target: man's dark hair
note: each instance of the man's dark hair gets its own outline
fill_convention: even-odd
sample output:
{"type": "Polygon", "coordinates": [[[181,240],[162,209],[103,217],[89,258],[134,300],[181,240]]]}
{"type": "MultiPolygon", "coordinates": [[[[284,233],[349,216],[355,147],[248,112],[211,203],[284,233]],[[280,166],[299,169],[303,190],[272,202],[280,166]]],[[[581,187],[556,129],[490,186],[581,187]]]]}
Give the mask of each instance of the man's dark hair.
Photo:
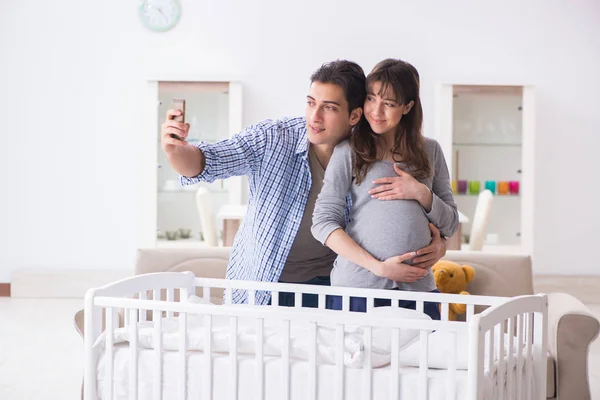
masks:
{"type": "Polygon", "coordinates": [[[341,87],[344,91],[345,97],[348,103],[349,108],[349,112],[357,108],[363,107],[366,95],[366,78],[363,69],[357,64],[353,62],[344,60],[336,60],[322,65],[319,69],[314,72],[311,77],[311,84],[315,82],[335,84],[341,87]]]}

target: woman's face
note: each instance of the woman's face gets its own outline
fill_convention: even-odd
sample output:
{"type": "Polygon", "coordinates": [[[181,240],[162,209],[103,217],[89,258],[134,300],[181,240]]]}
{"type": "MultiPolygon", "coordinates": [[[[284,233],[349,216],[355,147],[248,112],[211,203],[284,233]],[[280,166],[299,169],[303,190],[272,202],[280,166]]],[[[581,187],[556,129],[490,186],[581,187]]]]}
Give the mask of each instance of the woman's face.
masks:
{"type": "Polygon", "coordinates": [[[412,100],[408,105],[399,104],[390,86],[389,85],[385,93],[380,93],[381,89],[381,82],[375,82],[367,89],[367,96],[364,105],[364,114],[373,131],[377,134],[394,134],[402,116],[408,113],[413,105],[412,100]]]}

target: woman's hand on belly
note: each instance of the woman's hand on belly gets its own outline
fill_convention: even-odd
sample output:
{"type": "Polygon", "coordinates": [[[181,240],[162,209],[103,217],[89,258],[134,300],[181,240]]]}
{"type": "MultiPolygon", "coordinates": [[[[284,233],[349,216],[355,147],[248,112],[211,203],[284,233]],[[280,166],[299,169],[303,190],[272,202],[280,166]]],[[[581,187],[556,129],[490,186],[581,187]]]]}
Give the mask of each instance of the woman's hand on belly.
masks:
{"type": "Polygon", "coordinates": [[[380,263],[377,271],[373,271],[376,275],[398,282],[412,283],[423,278],[429,273],[428,269],[424,269],[404,264],[403,262],[415,256],[416,253],[405,253],[404,255],[391,257],[380,263]]]}
{"type": "Polygon", "coordinates": [[[373,198],[383,200],[415,200],[419,202],[427,212],[431,212],[432,203],[433,199],[432,194],[428,187],[418,181],[408,173],[401,170],[395,163],[393,166],[395,171],[398,176],[394,177],[379,178],[373,181],[373,184],[380,185],[368,191],[373,198]]]}

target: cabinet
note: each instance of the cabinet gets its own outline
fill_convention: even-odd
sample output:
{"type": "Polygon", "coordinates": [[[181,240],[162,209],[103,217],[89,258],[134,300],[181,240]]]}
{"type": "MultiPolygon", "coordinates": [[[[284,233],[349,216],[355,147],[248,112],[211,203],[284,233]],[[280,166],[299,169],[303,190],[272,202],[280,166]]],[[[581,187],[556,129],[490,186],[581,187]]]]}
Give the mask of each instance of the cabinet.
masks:
{"type": "Polygon", "coordinates": [[[534,225],[535,133],[535,113],[534,86],[502,83],[496,79],[486,83],[459,82],[438,84],[436,88],[436,110],[435,127],[436,137],[442,146],[451,174],[457,207],[471,220],[462,227],[464,236],[469,235],[477,200],[478,191],[485,189],[487,180],[496,189],[486,233],[486,241],[483,250],[532,254],[534,225]],[[498,182],[503,182],[502,188],[510,186],[519,190],[513,194],[499,195],[498,182]],[[469,190],[469,182],[476,182],[473,186],[473,195],[469,190]]]}
{"type": "MultiPolygon", "coordinates": [[[[454,159],[453,178],[456,188],[467,186],[466,193],[455,193],[457,205],[461,211],[470,216],[474,215],[479,191],[486,189],[486,183],[495,195],[487,228],[486,244],[497,245],[520,246],[521,224],[521,210],[520,197],[518,193],[509,194],[503,193],[503,189],[511,182],[516,182],[520,185],[522,165],[522,91],[520,87],[489,88],[462,86],[455,86],[453,96],[453,151],[454,159]]],[[[470,222],[463,231],[463,235],[468,235],[470,228],[470,222]]]]}
{"type": "Polygon", "coordinates": [[[161,79],[150,82],[150,95],[155,107],[153,129],[156,133],[155,138],[155,175],[153,192],[154,200],[154,245],[160,247],[187,247],[201,245],[202,233],[202,225],[196,201],[196,190],[203,185],[210,191],[215,220],[220,206],[224,204],[241,204],[244,180],[239,176],[225,180],[218,180],[212,183],[202,183],[186,186],[180,186],[177,172],[170,166],[160,144],[160,133],[167,111],[173,107],[173,98],[186,98],[186,122],[190,124],[188,142],[203,141],[214,143],[227,138],[240,131],[242,126],[241,83],[227,80],[161,79]]]}

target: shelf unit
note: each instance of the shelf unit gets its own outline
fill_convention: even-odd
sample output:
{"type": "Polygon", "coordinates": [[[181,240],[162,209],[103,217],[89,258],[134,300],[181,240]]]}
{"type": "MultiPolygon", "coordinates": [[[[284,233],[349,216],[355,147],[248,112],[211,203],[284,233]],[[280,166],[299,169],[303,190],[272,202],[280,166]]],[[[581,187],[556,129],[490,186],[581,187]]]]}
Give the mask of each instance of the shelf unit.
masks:
{"type": "MultiPolygon", "coordinates": [[[[534,197],[533,188],[535,125],[534,88],[528,85],[500,82],[494,78],[487,82],[455,82],[438,84],[436,94],[436,135],[444,151],[453,180],[479,181],[484,191],[484,181],[520,181],[519,194],[494,195],[488,233],[499,238],[498,244],[483,247],[489,249],[518,249],[528,254],[533,254],[533,225],[534,197]]],[[[478,196],[467,194],[455,194],[455,200],[459,209],[469,216],[473,216],[478,196]]],[[[463,226],[463,233],[469,233],[470,225],[463,226]]]]}
{"type": "MultiPolygon", "coordinates": [[[[141,211],[144,215],[143,234],[139,247],[172,247],[201,245],[199,238],[201,223],[195,200],[196,189],[170,190],[178,184],[178,174],[173,171],[165,157],[160,146],[160,128],[167,110],[172,106],[172,98],[186,98],[186,122],[191,123],[189,141],[199,138],[210,143],[230,137],[242,130],[242,85],[236,77],[217,75],[207,76],[187,75],[154,77],[147,80],[147,106],[145,114],[145,130],[155,139],[143,142],[143,149],[147,174],[143,183],[149,201],[141,206],[141,211]],[[180,228],[191,229],[196,240],[187,239],[167,240],[156,237],[158,230],[163,232],[180,228]],[[165,188],[165,181],[176,181],[168,184],[169,188],[165,188]]],[[[216,212],[220,204],[242,204],[245,181],[240,177],[233,177],[223,181],[217,181],[213,183],[199,183],[194,187],[207,186],[212,193],[216,212]]]]}

